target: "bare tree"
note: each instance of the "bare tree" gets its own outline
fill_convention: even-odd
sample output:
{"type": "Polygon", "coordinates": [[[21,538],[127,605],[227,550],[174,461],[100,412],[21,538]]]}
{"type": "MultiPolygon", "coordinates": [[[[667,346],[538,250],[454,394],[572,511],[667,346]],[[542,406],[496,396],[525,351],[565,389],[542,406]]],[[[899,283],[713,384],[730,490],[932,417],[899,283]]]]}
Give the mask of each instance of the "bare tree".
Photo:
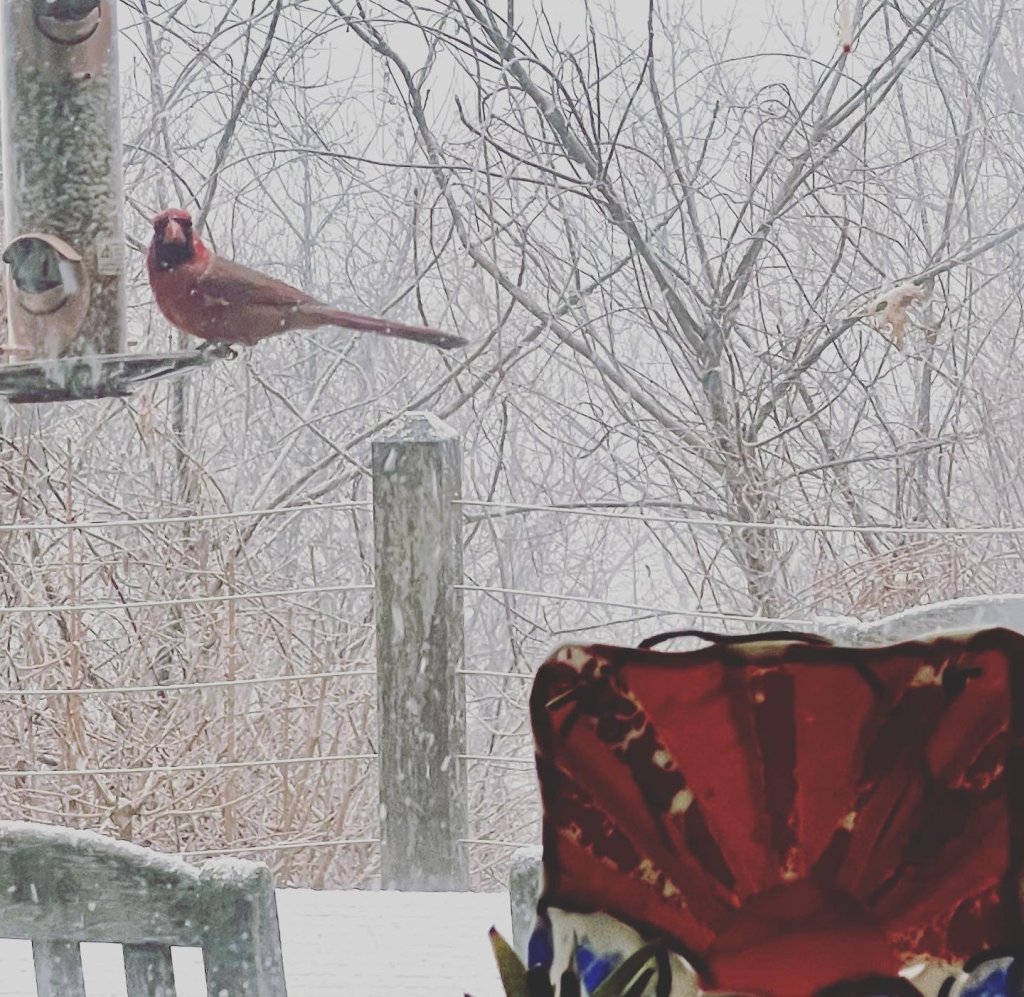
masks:
{"type": "MultiPolygon", "coordinates": [[[[1019,378],[1021,191],[1019,13],[1002,4],[869,0],[857,6],[853,52],[844,56],[830,28],[773,17],[763,52],[738,49],[728,21],[704,23],[682,5],[650,3],[645,21],[628,24],[594,0],[578,22],[555,23],[514,4],[477,0],[176,3],[135,0],[124,26],[126,173],[136,245],[147,241],[149,213],[173,200],[196,209],[217,249],[343,304],[452,328],[474,340],[462,358],[325,332],[281,338],[177,388],[152,387],[129,401],[0,413],[0,540],[4,682],[24,694],[4,700],[3,769],[107,774],[0,777],[7,812],[112,825],[133,836],[189,850],[286,845],[269,855],[292,882],[354,883],[374,876],[373,845],[303,846],[375,836],[372,758],[374,729],[369,601],[368,440],[408,408],[430,408],[457,425],[465,437],[469,659],[471,706],[472,760],[475,837],[528,840],[536,829],[524,703],[531,666],[554,641],[593,635],[626,640],[670,622],[751,628],[768,621],[810,626],[816,615],[885,613],[939,598],[1019,588],[1021,487],[1019,378]],[[143,525],[87,528],[81,524],[142,518],[143,525]]],[[[132,338],[166,346],[169,331],[154,313],[139,262],[131,293],[132,338]]],[[[505,848],[473,846],[478,877],[500,876],[505,848]]]]}

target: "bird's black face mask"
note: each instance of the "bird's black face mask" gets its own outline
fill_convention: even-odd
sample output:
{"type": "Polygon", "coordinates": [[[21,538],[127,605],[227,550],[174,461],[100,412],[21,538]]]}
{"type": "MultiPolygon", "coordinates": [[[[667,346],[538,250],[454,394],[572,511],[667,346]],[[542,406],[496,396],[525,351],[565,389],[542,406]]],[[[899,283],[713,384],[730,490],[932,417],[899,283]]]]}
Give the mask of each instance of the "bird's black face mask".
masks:
{"type": "Polygon", "coordinates": [[[161,270],[171,270],[189,261],[194,256],[194,250],[191,243],[191,237],[185,242],[165,243],[161,242],[157,244],[155,256],[157,267],[161,270]]]}

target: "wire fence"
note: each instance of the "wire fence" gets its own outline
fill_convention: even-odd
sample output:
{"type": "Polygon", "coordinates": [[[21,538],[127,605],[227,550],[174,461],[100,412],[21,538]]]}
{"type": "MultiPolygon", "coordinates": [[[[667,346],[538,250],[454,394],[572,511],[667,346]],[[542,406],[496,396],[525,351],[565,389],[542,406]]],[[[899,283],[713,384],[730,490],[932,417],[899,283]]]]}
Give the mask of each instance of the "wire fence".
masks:
{"type": "MultiPolygon", "coordinates": [[[[0,607],[0,712],[0,805],[3,815],[94,827],[193,857],[255,854],[270,860],[281,882],[318,886],[371,884],[378,872],[376,703],[373,637],[373,580],[358,533],[369,528],[370,502],[351,501],[201,514],[0,524],[0,565],[5,604],[0,607]],[[254,524],[273,524],[255,557],[252,552],[254,524]],[[358,530],[337,530],[341,515],[353,517],[358,530]]],[[[517,504],[482,500],[461,500],[467,530],[466,629],[467,749],[459,760],[467,767],[471,833],[461,841],[472,853],[477,884],[502,883],[509,853],[538,839],[539,826],[526,702],[533,668],[559,639],[589,637],[632,641],[658,624],[815,629],[836,605],[810,598],[825,614],[761,614],[727,606],[705,606],[698,586],[689,589],[690,605],[673,605],[664,593],[688,591],[638,560],[659,549],[658,530],[707,535],[717,551],[735,530],[797,538],[809,552],[821,540],[891,537],[893,552],[908,543],[1005,543],[1012,553],[1024,526],[976,524],[957,528],[900,524],[772,523],[729,521],[679,513],[658,503],[517,504]],[[537,542],[565,548],[558,573],[530,575],[510,552],[529,544],[533,521],[540,521],[537,542]],[[580,530],[601,546],[603,560],[621,566],[602,575],[587,558],[570,556],[580,530]],[[631,530],[654,538],[641,550],[631,530]]]]}

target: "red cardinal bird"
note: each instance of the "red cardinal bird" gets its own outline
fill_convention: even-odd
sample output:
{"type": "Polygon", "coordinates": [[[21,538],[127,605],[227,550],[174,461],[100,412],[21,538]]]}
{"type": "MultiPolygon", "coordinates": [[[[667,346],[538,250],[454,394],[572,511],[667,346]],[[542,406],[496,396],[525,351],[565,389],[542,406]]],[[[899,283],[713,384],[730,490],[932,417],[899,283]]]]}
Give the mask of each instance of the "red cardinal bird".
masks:
{"type": "Polygon", "coordinates": [[[212,253],[194,230],[190,213],[177,207],[158,213],[153,220],[154,233],[147,256],[148,273],[155,299],[166,319],[177,328],[214,344],[220,354],[229,351],[230,344],[252,345],[265,338],[292,330],[330,326],[423,342],[446,349],[466,345],[466,339],[430,328],[359,315],[334,308],[279,280],[212,253]]]}

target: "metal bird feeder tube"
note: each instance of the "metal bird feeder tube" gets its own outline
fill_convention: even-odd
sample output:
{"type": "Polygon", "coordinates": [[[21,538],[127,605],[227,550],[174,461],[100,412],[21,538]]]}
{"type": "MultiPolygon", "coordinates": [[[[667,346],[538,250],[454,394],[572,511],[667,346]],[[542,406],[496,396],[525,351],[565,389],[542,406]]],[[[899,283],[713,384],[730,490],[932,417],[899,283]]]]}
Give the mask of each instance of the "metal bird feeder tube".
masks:
{"type": "Polygon", "coordinates": [[[0,0],[0,133],[3,165],[5,244],[2,255],[7,306],[7,365],[0,364],[0,395],[15,401],[50,401],[125,395],[136,382],[172,375],[209,362],[190,354],[125,355],[126,334],[122,158],[117,47],[116,0],[0,0]]]}
{"type": "Polygon", "coordinates": [[[8,305],[11,343],[17,359],[47,359],[67,355],[123,353],[126,336],[122,167],[116,13],[116,0],[8,0],[0,5],[2,133],[8,305]],[[48,234],[62,240],[80,260],[48,259],[41,240],[29,238],[27,247],[16,240],[31,233],[48,234]],[[50,307],[37,299],[54,290],[65,301],[50,307]],[[66,264],[80,263],[77,275],[66,264]]]}

